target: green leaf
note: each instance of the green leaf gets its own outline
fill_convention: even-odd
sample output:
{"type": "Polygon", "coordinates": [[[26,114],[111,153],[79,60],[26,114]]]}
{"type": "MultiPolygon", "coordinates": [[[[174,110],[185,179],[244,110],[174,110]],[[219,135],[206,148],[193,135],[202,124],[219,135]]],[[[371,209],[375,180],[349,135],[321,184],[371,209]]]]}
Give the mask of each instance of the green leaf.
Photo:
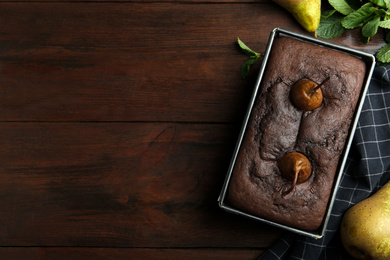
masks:
{"type": "Polygon", "coordinates": [[[368,1],[364,1],[364,2],[360,0],[345,0],[351,8],[355,10],[355,11],[359,9],[362,5],[362,4],[367,2],[368,1]]]}
{"type": "Polygon", "coordinates": [[[383,9],[378,9],[375,11],[375,15],[377,15],[384,19],[389,16],[388,12],[383,9]]]}
{"type": "Polygon", "coordinates": [[[385,1],[383,0],[368,0],[378,6],[383,8],[387,8],[387,5],[385,1]]]}
{"type": "Polygon", "coordinates": [[[327,10],[323,12],[322,11],[321,18],[322,19],[326,19],[333,15],[335,12],[338,12],[334,9],[329,9],[331,10],[327,10]]]}
{"type": "Polygon", "coordinates": [[[341,20],[342,20],[344,16],[337,12],[335,12],[331,15],[324,19],[321,17],[320,23],[319,26],[316,31],[318,36],[325,39],[331,39],[340,36],[346,30],[341,24],[341,20]]]}
{"type": "Polygon", "coordinates": [[[245,79],[249,72],[251,66],[257,61],[260,56],[260,54],[252,50],[238,38],[238,43],[242,51],[249,56],[250,56],[248,60],[241,66],[241,75],[242,79],[245,79]]]}
{"type": "Polygon", "coordinates": [[[251,66],[256,62],[259,57],[260,56],[254,56],[250,57],[241,67],[241,71],[240,69],[242,79],[245,79],[249,72],[251,66]]]}
{"type": "Polygon", "coordinates": [[[384,46],[380,49],[379,50],[376,55],[377,60],[384,63],[389,63],[390,61],[390,43],[384,46]]]}
{"type": "Polygon", "coordinates": [[[387,29],[390,29],[390,20],[386,20],[384,21],[380,21],[379,23],[379,27],[387,29]]]}
{"type": "Polygon", "coordinates": [[[347,29],[353,29],[359,26],[366,20],[377,10],[373,5],[372,3],[366,3],[360,8],[356,11],[351,13],[345,17],[344,18],[341,22],[342,26],[347,29]]]}
{"type": "Polygon", "coordinates": [[[361,32],[364,37],[372,37],[377,33],[380,21],[380,16],[376,15],[373,19],[367,22],[362,28],[361,32]]]}
{"type": "Polygon", "coordinates": [[[350,7],[348,3],[344,0],[329,0],[329,4],[336,10],[342,14],[345,15],[347,15],[355,11],[355,10],[350,7]]]}
{"type": "Polygon", "coordinates": [[[364,36],[361,32],[360,35],[360,40],[365,44],[367,44],[369,41],[371,37],[368,37],[364,36]]]}
{"type": "Polygon", "coordinates": [[[254,56],[259,57],[260,55],[260,54],[252,50],[238,38],[237,37],[238,43],[242,51],[249,56],[254,56]]]}

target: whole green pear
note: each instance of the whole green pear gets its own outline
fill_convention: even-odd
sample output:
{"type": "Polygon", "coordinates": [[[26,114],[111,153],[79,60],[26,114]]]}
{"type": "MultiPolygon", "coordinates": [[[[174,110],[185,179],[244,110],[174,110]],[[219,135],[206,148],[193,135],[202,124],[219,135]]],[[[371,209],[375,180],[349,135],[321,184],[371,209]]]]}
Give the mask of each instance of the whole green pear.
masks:
{"type": "Polygon", "coordinates": [[[343,217],[340,228],[340,233],[343,246],[350,255],[358,259],[370,259],[374,260],[381,259],[390,259],[390,181],[385,185],[372,196],[358,203],[349,209],[347,211],[343,217]]]}
{"type": "Polygon", "coordinates": [[[293,15],[294,18],[300,23],[303,28],[309,32],[315,32],[319,25],[321,13],[321,0],[272,0],[277,4],[284,8],[293,15]]]}

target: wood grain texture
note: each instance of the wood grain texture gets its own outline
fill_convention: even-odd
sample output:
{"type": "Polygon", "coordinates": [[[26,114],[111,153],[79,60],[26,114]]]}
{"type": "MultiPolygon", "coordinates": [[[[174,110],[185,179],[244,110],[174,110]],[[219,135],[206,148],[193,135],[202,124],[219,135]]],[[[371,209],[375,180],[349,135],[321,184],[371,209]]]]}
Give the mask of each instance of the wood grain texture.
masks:
{"type": "MultiPolygon", "coordinates": [[[[239,77],[239,68],[246,58],[236,47],[235,42],[238,35],[251,42],[247,37],[251,32],[244,30],[254,24],[260,24],[259,34],[252,38],[260,40],[257,48],[263,49],[271,28],[261,17],[255,15],[258,5],[238,5],[152,4],[95,4],[91,9],[89,4],[47,3],[2,3],[0,10],[3,25],[0,29],[1,71],[1,83],[2,87],[0,119],[5,121],[177,121],[228,122],[238,120],[237,111],[242,107],[242,100],[250,87],[239,77]]],[[[271,13],[276,11],[267,3],[266,7],[271,13]]]]}
{"type": "MultiPolygon", "coordinates": [[[[214,4],[235,3],[240,3],[238,4],[247,3],[272,2],[272,0],[241,0],[243,1],[237,0],[110,0],[109,2],[118,3],[124,2],[129,3],[163,3],[167,4],[176,3],[189,3],[196,4],[201,3],[199,4],[208,3],[214,4]]],[[[75,3],[80,2],[85,3],[89,3],[93,4],[97,2],[108,2],[107,0],[52,0],[29,0],[29,2],[70,2],[75,3]]],[[[12,0],[12,2],[23,2],[26,0],[12,0]]],[[[0,2],[9,2],[9,0],[0,0],[0,2]]]]}
{"type": "MultiPolygon", "coordinates": [[[[211,122],[240,122],[255,81],[260,62],[252,70],[248,80],[242,81],[238,70],[247,58],[237,47],[235,38],[239,37],[258,52],[264,52],[270,32],[274,27],[281,27],[304,33],[296,23],[285,11],[271,3],[215,4],[186,4],[94,3],[93,8],[87,3],[16,3],[0,3],[0,76],[1,91],[0,100],[0,121],[142,121],[211,122]]],[[[342,38],[344,43],[355,42],[356,36],[342,38]]],[[[377,45],[377,41],[370,45],[363,45],[367,49],[377,45]]]]}
{"type": "Polygon", "coordinates": [[[281,234],[278,230],[227,214],[217,207],[217,198],[223,183],[231,153],[235,130],[231,126],[199,124],[75,123],[2,123],[0,133],[4,140],[0,150],[0,223],[0,246],[69,246],[170,247],[268,247],[281,234]]]}
{"type": "MultiPolygon", "coordinates": [[[[257,77],[260,61],[254,67],[246,80],[241,80],[239,70],[247,58],[236,46],[237,36],[257,52],[264,52],[271,29],[279,27],[306,34],[288,13],[269,0],[200,0],[178,1],[156,0],[114,1],[4,1],[0,0],[0,212],[0,255],[2,259],[154,259],[254,259],[279,238],[282,232],[278,229],[224,212],[217,207],[217,199],[224,180],[242,120],[257,77]]],[[[358,30],[352,30],[331,41],[373,53],[384,44],[382,32],[366,45],[360,43],[358,30]]]]}
{"type": "Polygon", "coordinates": [[[166,260],[180,260],[185,259],[192,260],[196,260],[200,259],[205,260],[240,260],[257,259],[263,251],[262,250],[248,249],[171,249],[167,249],[161,248],[157,249],[141,248],[82,248],[78,247],[70,248],[10,248],[4,247],[6,248],[0,248],[0,254],[3,259],[21,260],[25,260],[27,255],[29,260],[76,260],[95,259],[114,260],[143,259],[166,260]]]}

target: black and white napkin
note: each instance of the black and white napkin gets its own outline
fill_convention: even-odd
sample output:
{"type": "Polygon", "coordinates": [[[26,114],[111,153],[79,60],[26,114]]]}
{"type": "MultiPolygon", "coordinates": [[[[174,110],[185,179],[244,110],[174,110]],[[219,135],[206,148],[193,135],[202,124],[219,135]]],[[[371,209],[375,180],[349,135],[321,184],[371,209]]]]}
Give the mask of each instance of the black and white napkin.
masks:
{"type": "Polygon", "coordinates": [[[329,222],[324,237],[317,239],[307,237],[300,235],[287,232],[269,249],[260,256],[259,260],[274,260],[279,259],[283,260],[298,259],[303,260],[330,259],[334,260],[341,259],[351,259],[342,246],[339,234],[339,226],[343,215],[347,209],[371,195],[375,192],[390,180],[390,66],[383,66],[375,68],[359,120],[345,167],[329,222]]]}

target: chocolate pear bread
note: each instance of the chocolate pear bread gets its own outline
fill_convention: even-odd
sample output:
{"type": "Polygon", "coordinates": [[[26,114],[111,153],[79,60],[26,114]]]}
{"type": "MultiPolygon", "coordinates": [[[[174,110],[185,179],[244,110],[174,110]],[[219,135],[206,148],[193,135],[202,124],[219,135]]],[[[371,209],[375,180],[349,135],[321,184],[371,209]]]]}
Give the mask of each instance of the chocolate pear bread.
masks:
{"type": "Polygon", "coordinates": [[[228,203],[242,211],[277,223],[312,232],[321,226],[326,210],[339,162],[349,133],[349,129],[365,78],[366,64],[361,59],[345,53],[282,36],[274,39],[267,65],[236,160],[227,192],[228,203]],[[293,85],[305,79],[307,84],[314,81],[312,91],[321,91],[320,101],[310,109],[305,109],[294,102],[301,99],[290,96],[298,94],[291,90],[293,85]]]}

